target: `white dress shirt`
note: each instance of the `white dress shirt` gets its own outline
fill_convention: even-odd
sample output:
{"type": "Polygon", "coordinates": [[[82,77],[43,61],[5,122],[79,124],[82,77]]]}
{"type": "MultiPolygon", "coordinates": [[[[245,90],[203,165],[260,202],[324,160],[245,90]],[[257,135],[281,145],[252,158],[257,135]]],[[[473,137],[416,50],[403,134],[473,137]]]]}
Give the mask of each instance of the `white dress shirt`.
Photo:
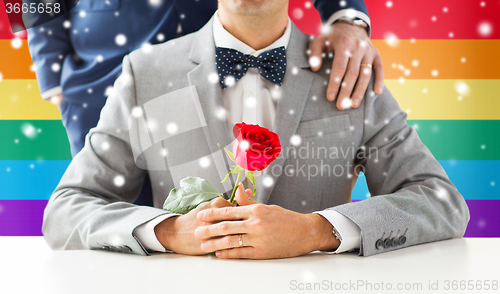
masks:
{"type": "MultiPolygon", "coordinates": [[[[233,85],[222,90],[222,98],[226,113],[227,123],[232,124],[243,122],[250,124],[258,124],[263,127],[273,130],[277,101],[281,95],[280,87],[261,77],[257,68],[249,68],[246,74],[233,85]]],[[[255,50],[239,40],[224,29],[216,13],[214,17],[213,30],[215,46],[234,49],[248,55],[257,56],[263,52],[283,46],[287,47],[291,32],[291,23],[290,19],[283,35],[271,45],[261,50],[255,50]]],[[[321,215],[331,223],[340,235],[341,245],[334,251],[325,253],[340,253],[360,247],[360,229],[354,222],[335,211],[325,210],[314,212],[321,215]]],[[[133,233],[147,249],[157,251],[166,252],[154,233],[154,227],[159,223],[167,218],[178,214],[160,216],[136,228],[133,233]]],[[[256,184],[260,175],[256,172],[256,184]]]]}

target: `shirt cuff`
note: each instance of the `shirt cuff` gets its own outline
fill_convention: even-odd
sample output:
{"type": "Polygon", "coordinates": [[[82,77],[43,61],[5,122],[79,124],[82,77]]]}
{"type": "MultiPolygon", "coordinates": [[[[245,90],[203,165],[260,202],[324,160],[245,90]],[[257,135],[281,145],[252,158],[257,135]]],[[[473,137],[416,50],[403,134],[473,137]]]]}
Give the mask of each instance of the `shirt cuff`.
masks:
{"type": "Polygon", "coordinates": [[[359,227],[352,221],[348,218],[337,212],[332,210],[325,210],[313,212],[322,216],[331,223],[340,235],[340,246],[334,251],[321,251],[329,254],[336,254],[360,248],[361,236],[361,231],[359,227]]]}
{"type": "Polygon", "coordinates": [[[330,16],[330,17],[326,23],[327,26],[331,25],[341,18],[347,17],[351,19],[360,19],[364,21],[368,26],[367,30],[368,36],[369,38],[371,35],[371,24],[370,19],[368,15],[362,12],[358,11],[354,9],[341,9],[330,16]]]}
{"type": "Polygon", "coordinates": [[[158,240],[154,231],[155,226],[164,220],[170,217],[180,215],[178,214],[164,214],[166,215],[161,215],[141,225],[134,229],[133,233],[146,249],[154,251],[165,252],[173,252],[164,248],[162,244],[158,240]]]}
{"type": "Polygon", "coordinates": [[[54,96],[62,93],[62,88],[61,86],[57,86],[41,93],[42,98],[45,100],[49,100],[54,96]]]}

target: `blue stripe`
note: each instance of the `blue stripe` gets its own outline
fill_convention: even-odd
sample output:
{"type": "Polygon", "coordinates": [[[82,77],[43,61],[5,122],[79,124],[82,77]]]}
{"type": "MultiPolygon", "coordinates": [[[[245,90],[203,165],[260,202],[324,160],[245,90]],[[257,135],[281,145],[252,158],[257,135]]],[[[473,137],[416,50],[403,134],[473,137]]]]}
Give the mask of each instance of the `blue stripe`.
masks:
{"type": "MultiPolygon", "coordinates": [[[[438,160],[443,167],[453,183],[466,200],[500,200],[500,160],[438,160]]],[[[370,196],[364,175],[360,175],[352,193],[352,200],[363,200],[370,196]]]]}
{"type": "Polygon", "coordinates": [[[66,169],[71,161],[67,160],[2,160],[0,163],[0,200],[48,200],[59,182],[66,169]]]}
{"type": "MultiPolygon", "coordinates": [[[[18,160],[8,161],[0,161],[0,200],[48,200],[70,162],[69,160],[50,160],[42,161],[18,160]]],[[[455,184],[466,200],[500,200],[500,160],[439,160],[440,164],[443,166],[451,180],[455,184]]],[[[359,200],[366,199],[369,194],[364,175],[361,175],[358,180],[354,188],[352,195],[352,200],[359,200]]]]}

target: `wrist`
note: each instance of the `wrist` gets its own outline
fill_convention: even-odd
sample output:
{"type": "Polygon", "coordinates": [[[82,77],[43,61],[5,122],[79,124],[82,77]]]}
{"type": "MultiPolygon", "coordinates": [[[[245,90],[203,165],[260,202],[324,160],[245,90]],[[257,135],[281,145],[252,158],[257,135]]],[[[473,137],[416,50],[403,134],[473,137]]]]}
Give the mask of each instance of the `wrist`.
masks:
{"type": "Polygon", "coordinates": [[[366,33],[369,38],[370,34],[370,24],[368,23],[364,20],[360,18],[354,17],[354,18],[346,16],[343,16],[332,23],[332,25],[334,25],[340,23],[349,24],[350,26],[357,27],[361,29],[366,33]]]}
{"type": "Polygon", "coordinates": [[[178,216],[174,216],[166,219],[155,226],[154,230],[156,237],[161,244],[166,250],[176,251],[172,248],[174,248],[173,243],[176,239],[176,231],[177,233],[176,225],[176,221],[178,218],[178,216]]]}
{"type": "Polygon", "coordinates": [[[332,251],[336,249],[340,246],[340,240],[337,239],[333,233],[333,225],[329,221],[319,214],[315,213],[307,214],[310,220],[312,230],[310,230],[313,235],[311,236],[313,241],[312,243],[313,247],[312,251],[320,250],[323,251],[332,251]]]}
{"type": "Polygon", "coordinates": [[[369,26],[362,20],[354,20],[347,18],[341,18],[332,23],[332,27],[338,26],[343,27],[341,26],[345,26],[345,28],[356,28],[360,31],[364,31],[363,35],[364,37],[366,32],[366,37],[369,38],[369,26]]]}
{"type": "Polygon", "coordinates": [[[56,105],[59,110],[60,110],[61,106],[61,105],[63,98],[62,94],[59,94],[55,95],[51,97],[50,98],[50,102],[56,105]]]}

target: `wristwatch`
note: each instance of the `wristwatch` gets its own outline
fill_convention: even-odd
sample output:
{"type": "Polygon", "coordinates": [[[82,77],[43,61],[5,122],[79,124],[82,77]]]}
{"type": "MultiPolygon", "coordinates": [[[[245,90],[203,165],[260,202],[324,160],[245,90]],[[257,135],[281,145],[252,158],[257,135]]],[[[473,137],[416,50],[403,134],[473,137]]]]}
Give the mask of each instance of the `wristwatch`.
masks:
{"type": "Polygon", "coordinates": [[[355,19],[345,16],[344,16],[340,18],[336,21],[340,21],[348,23],[352,25],[354,25],[359,26],[364,28],[368,28],[368,24],[363,20],[359,18],[353,18],[355,19]]]}
{"type": "Polygon", "coordinates": [[[354,19],[347,16],[344,16],[340,18],[336,21],[344,22],[352,25],[357,26],[364,28],[367,32],[369,35],[369,27],[367,23],[363,20],[359,18],[354,18],[354,19]]]}
{"type": "Polygon", "coordinates": [[[342,242],[342,238],[340,234],[336,228],[334,226],[332,231],[333,233],[333,234],[337,240],[338,239],[341,243],[342,242]]]}

